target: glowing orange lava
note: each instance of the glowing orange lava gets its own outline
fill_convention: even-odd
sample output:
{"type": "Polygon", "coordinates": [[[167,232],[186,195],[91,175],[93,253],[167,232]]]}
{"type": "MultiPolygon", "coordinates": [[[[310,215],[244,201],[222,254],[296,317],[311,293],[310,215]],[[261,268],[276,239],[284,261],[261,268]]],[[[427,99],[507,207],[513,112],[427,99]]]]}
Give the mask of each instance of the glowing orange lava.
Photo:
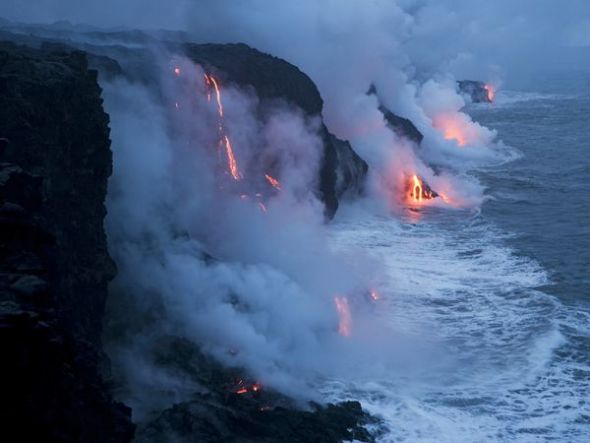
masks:
{"type": "Polygon", "coordinates": [[[267,174],[265,174],[265,177],[266,179],[275,189],[280,190],[281,190],[281,185],[279,181],[271,176],[267,174]]]}
{"type": "Polygon", "coordinates": [[[489,84],[485,84],[484,88],[487,92],[487,97],[490,102],[493,102],[496,94],[493,85],[489,84]]]}
{"type": "Polygon", "coordinates": [[[407,185],[408,192],[407,197],[408,202],[416,204],[420,204],[427,200],[434,199],[437,195],[430,189],[424,183],[416,174],[411,176],[407,185]]]}
{"type": "Polygon", "coordinates": [[[233,151],[229,137],[226,135],[224,138],[226,152],[228,159],[228,166],[231,174],[234,180],[240,180],[241,177],[233,151]]]}
{"type": "Polygon", "coordinates": [[[339,325],[338,330],[339,334],[345,337],[350,337],[351,333],[352,319],[349,306],[348,300],[346,297],[336,296],[334,300],[339,317],[339,325]]]}
{"type": "Polygon", "coordinates": [[[255,382],[251,384],[247,384],[243,379],[241,379],[237,381],[237,388],[235,391],[236,394],[241,395],[252,392],[252,393],[256,393],[262,390],[262,386],[259,382],[255,382]]]}
{"type": "Polygon", "coordinates": [[[218,130],[220,135],[219,146],[225,148],[225,152],[227,157],[228,169],[231,175],[234,180],[240,180],[242,176],[239,170],[232,146],[229,136],[225,133],[224,124],[224,113],[221,89],[218,82],[213,75],[208,74],[204,74],[205,83],[209,87],[208,96],[208,101],[211,102],[211,89],[213,89],[215,93],[219,118],[218,125],[218,130]]]}
{"type": "Polygon", "coordinates": [[[221,92],[220,87],[216,79],[211,75],[209,75],[205,74],[205,77],[207,84],[213,87],[215,92],[218,110],[218,111],[220,118],[223,118],[224,114],[223,103],[222,104],[221,92]]]}

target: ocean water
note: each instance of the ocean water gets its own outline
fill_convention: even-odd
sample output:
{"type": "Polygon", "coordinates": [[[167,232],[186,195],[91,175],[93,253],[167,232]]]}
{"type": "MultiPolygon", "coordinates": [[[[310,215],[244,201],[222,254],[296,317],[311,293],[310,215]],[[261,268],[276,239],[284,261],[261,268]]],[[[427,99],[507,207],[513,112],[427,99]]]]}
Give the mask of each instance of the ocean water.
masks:
{"type": "Polygon", "coordinates": [[[384,266],[380,312],[394,330],[416,336],[435,345],[444,360],[439,371],[431,364],[426,374],[393,373],[383,379],[345,383],[335,381],[326,385],[322,391],[328,400],[359,399],[367,410],[383,418],[386,427],[380,441],[413,442],[590,442],[590,84],[587,72],[567,78],[546,76],[537,82],[535,91],[501,91],[494,105],[473,105],[467,110],[476,120],[498,131],[499,139],[520,153],[517,160],[471,172],[485,185],[487,198],[480,209],[457,211],[432,210],[422,212],[420,220],[394,220],[386,216],[340,217],[333,226],[334,248],[360,247],[384,266]]]}

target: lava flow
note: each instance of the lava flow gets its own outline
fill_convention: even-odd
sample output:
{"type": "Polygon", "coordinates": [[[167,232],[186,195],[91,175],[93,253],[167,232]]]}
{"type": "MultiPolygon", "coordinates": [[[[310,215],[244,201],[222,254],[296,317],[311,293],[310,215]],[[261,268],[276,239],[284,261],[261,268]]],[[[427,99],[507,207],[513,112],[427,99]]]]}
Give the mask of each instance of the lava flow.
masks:
{"type": "Polygon", "coordinates": [[[485,84],[484,87],[484,88],[487,92],[487,97],[490,103],[494,101],[496,93],[494,88],[493,85],[489,84],[485,84]]]}
{"type": "Polygon", "coordinates": [[[407,202],[415,204],[420,204],[427,200],[431,200],[439,195],[435,192],[426,184],[416,175],[416,174],[412,175],[407,184],[407,202]]]}
{"type": "Polygon", "coordinates": [[[339,317],[339,323],[338,330],[339,334],[345,337],[350,337],[351,333],[352,319],[349,305],[347,297],[335,296],[334,300],[339,317]]]}
{"type": "Polygon", "coordinates": [[[228,166],[231,174],[235,181],[241,178],[237,163],[235,158],[229,137],[226,134],[224,137],[224,142],[228,159],[228,166]]]}
{"type": "Polygon", "coordinates": [[[267,181],[271,184],[271,186],[278,190],[281,190],[281,185],[279,181],[273,177],[268,174],[265,174],[265,177],[267,181]]]}
{"type": "MultiPolygon", "coordinates": [[[[220,145],[224,145],[228,165],[228,169],[233,179],[237,181],[242,178],[234,153],[229,136],[225,133],[224,124],[224,111],[221,90],[218,82],[212,74],[204,74],[205,82],[210,89],[212,88],[215,94],[218,111],[219,121],[220,145]]],[[[211,93],[209,90],[208,95],[208,101],[211,101],[211,93]]]]}

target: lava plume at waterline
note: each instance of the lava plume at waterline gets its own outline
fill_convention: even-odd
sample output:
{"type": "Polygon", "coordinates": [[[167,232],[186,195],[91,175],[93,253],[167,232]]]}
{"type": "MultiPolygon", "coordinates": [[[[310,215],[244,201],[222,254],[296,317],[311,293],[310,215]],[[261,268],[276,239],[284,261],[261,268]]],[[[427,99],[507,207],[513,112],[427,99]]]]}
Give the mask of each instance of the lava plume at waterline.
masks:
{"type": "Polygon", "coordinates": [[[439,195],[430,189],[415,173],[409,179],[407,185],[407,189],[408,189],[406,198],[409,203],[416,204],[420,204],[427,200],[431,200],[439,195]]]}
{"type": "Polygon", "coordinates": [[[494,86],[490,84],[485,84],[484,88],[487,92],[487,97],[489,101],[489,102],[493,102],[496,94],[494,86]]]}

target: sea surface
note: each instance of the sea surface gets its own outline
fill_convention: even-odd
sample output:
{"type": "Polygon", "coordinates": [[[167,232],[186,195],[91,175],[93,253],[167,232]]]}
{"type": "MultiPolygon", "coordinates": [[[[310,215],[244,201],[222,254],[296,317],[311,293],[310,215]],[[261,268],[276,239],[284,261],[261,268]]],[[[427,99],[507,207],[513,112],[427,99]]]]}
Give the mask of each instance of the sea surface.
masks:
{"type": "Polygon", "coordinates": [[[394,373],[382,380],[364,380],[357,383],[331,382],[322,391],[329,400],[359,399],[366,409],[384,419],[383,442],[590,442],[590,72],[561,73],[557,75],[542,74],[534,83],[534,88],[500,91],[494,105],[471,105],[466,110],[479,122],[498,132],[498,138],[519,153],[516,160],[470,172],[486,187],[486,198],[481,208],[461,211],[426,210],[416,219],[399,220],[377,215],[351,219],[342,216],[333,226],[333,241],[336,248],[361,247],[387,270],[380,284],[382,295],[380,314],[397,330],[434,340],[448,360],[439,373],[431,368],[427,376],[394,373]]]}

